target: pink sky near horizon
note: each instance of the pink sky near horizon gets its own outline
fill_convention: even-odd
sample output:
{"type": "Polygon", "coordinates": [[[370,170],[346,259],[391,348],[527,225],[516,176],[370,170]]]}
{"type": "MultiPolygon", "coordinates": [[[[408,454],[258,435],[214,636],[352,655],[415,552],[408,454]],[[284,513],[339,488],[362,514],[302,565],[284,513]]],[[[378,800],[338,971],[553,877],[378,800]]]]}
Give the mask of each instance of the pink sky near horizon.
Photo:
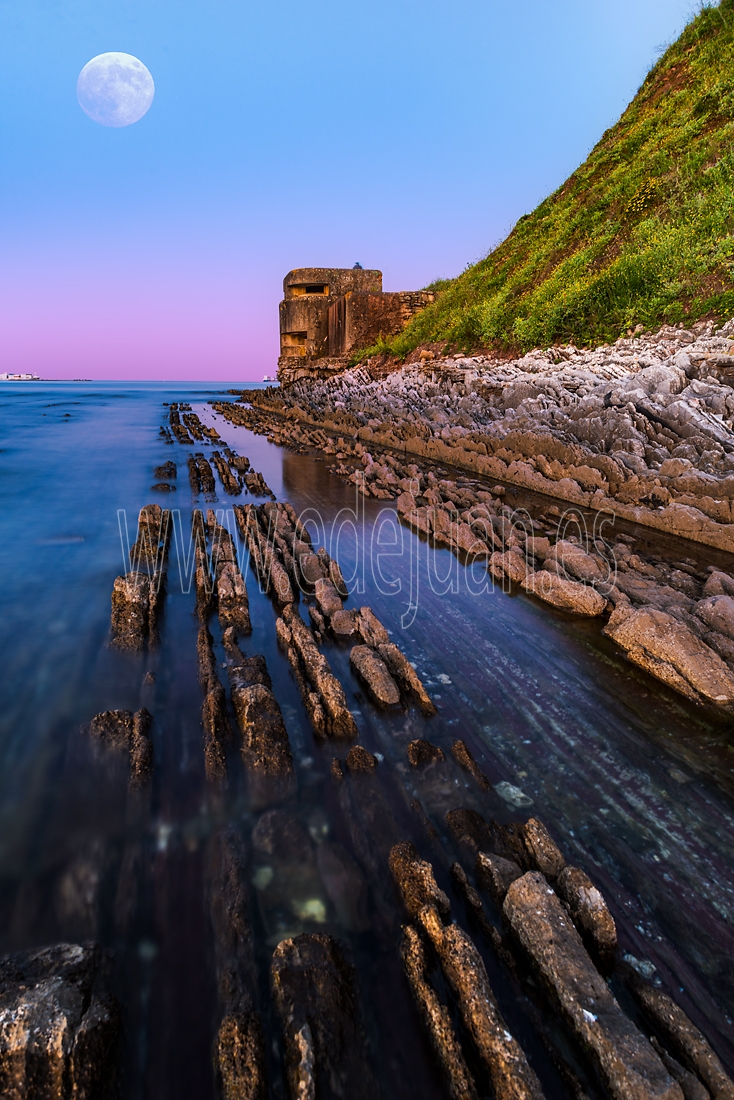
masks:
{"type": "Polygon", "coordinates": [[[84,272],[62,269],[62,260],[58,265],[46,263],[43,270],[30,266],[16,273],[14,280],[0,279],[3,312],[12,322],[0,327],[0,359],[6,372],[33,373],[52,380],[85,377],[128,380],[174,380],[261,381],[264,374],[275,374],[278,349],[277,289],[268,283],[247,287],[241,273],[222,268],[206,272],[149,265],[142,271],[125,266],[111,272],[105,263],[98,279],[90,267],[84,272]],[[271,323],[262,323],[269,313],[271,323]]]}

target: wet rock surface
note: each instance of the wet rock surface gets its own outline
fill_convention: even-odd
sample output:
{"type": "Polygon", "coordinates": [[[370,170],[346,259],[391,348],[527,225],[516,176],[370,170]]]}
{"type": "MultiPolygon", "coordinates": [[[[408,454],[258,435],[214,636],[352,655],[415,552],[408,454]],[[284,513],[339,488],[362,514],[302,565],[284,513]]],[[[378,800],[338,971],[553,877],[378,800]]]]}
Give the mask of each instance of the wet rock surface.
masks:
{"type": "Polygon", "coordinates": [[[122,749],[129,753],[130,763],[130,786],[141,786],[150,780],[153,769],[153,746],[150,736],[152,717],[145,707],[134,713],[127,711],[105,711],[95,716],[90,723],[90,733],[94,742],[116,749],[122,749]]]}
{"type": "Polygon", "coordinates": [[[77,1097],[87,1100],[102,1100],[114,1088],[120,1035],[120,1014],[116,1003],[104,990],[100,972],[101,955],[95,945],[61,944],[39,950],[7,955],[0,959],[0,1089],[2,1095],[19,1100],[70,1100],[77,1097]]]}
{"type": "Polygon", "coordinates": [[[647,1100],[651,1097],[663,1097],[667,1100],[682,1100],[682,1093],[647,1040],[623,1013],[587,954],[579,936],[553,891],[539,872],[529,872],[510,886],[502,910],[513,932],[530,958],[572,1030],[595,1062],[610,1094],[616,1100],[647,1100]]]}
{"type": "Polygon", "coordinates": [[[468,1068],[448,1010],[441,1002],[428,979],[425,952],[420,936],[414,927],[407,925],[403,930],[402,958],[405,971],[415,1000],[448,1084],[449,1094],[453,1100],[474,1100],[478,1095],[474,1081],[468,1068]]]}
{"type": "Polygon", "coordinates": [[[336,941],[327,934],[301,935],[278,945],[274,953],[271,971],[274,1001],[282,1024],[286,1051],[286,1075],[292,1100],[310,1096],[328,1098],[348,1095],[367,1100],[376,1095],[376,1087],[360,1019],[353,976],[336,941]]]}
{"type": "MultiPolygon", "coordinates": [[[[503,586],[515,584],[557,610],[592,618],[610,612],[623,593],[634,604],[688,615],[685,624],[710,652],[734,669],[730,606],[696,603],[712,595],[732,595],[720,587],[702,592],[707,575],[672,561],[654,563],[598,537],[594,512],[649,526],[668,536],[695,541],[732,553],[734,440],[730,424],[734,408],[729,371],[720,367],[730,353],[734,320],[717,331],[702,322],[692,333],[671,327],[594,351],[565,348],[538,350],[510,363],[480,356],[428,360],[371,376],[370,367],[352,370],[327,381],[299,383],[289,389],[242,392],[242,403],[215,403],[221,415],[297,450],[312,447],[339,458],[333,472],[350,480],[362,495],[395,500],[399,516],[408,526],[462,558],[486,558],[490,574],[503,586]],[[492,479],[565,502],[567,510],[517,516],[501,502],[506,489],[492,479]],[[587,510],[582,524],[595,530],[585,538],[567,524],[573,505],[587,510]]],[[[683,680],[647,658],[642,667],[684,693],[683,680]]],[[[718,706],[730,705],[721,698],[704,695],[718,706]]],[[[730,563],[726,583],[734,591],[730,563]]]]}

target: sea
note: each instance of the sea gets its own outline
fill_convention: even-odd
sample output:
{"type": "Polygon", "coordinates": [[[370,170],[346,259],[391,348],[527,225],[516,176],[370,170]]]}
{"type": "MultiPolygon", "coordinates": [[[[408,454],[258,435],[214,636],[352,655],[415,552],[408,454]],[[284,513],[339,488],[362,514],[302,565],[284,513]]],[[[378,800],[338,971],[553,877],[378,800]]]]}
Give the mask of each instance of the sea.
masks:
{"type": "MultiPolygon", "coordinates": [[[[329,470],[330,458],[287,450],[214,414],[209,402],[227,398],[228,383],[39,382],[2,384],[0,402],[0,953],[94,939],[105,949],[110,983],[125,1018],[121,1084],[124,1100],[217,1096],[211,1053],[221,1016],[210,914],[208,852],[213,831],[228,825],[239,831],[250,854],[248,886],[271,1095],[284,1096],[280,1031],[268,991],[271,953],[280,940],[303,931],[329,931],[342,944],[353,970],[382,1094],[395,1100],[445,1095],[400,967],[396,944],[368,899],[366,916],[355,917],[336,883],[314,877],[307,900],[288,860],[268,866],[248,846],[262,810],[250,804],[235,744],[229,757],[229,792],[214,797],[205,779],[189,535],[193,507],[212,507],[236,535],[231,506],[251,499],[227,497],[219,482],[216,501],[193,500],[186,465],[190,447],[164,441],[169,402],[185,402],[263,477],[278,500],[288,500],[340,565],[351,594],[347,606],[370,605],[414,665],[439,711],[428,719],[414,709],[378,712],[349,668],[349,649],[327,641],[323,650],[347,693],[363,745],[378,757],[377,784],[396,830],[430,858],[459,922],[472,927],[448,872],[456,854],[444,813],[466,805],[504,823],[537,815],[572,862],[585,870],[602,891],[617,921],[622,955],[675,997],[734,1070],[734,745],[731,720],[696,706],[625,661],[595,620],[580,620],[493,584],[483,564],[466,565],[400,525],[391,501],[367,500],[329,470]],[[174,510],[175,525],[160,643],[150,654],[130,656],[109,647],[110,597],[115,577],[125,571],[139,508],[152,501],[174,510]],[[130,801],[125,761],[95,751],[86,726],[100,710],[137,709],[144,701],[153,715],[154,777],[144,800],[130,801]],[[471,781],[418,773],[407,764],[407,744],[423,737],[449,754],[454,740],[464,739],[492,787],[479,793],[471,781]],[[167,460],[177,463],[176,492],[156,494],[154,469],[167,460]],[[417,800],[434,828],[430,845],[415,813],[417,800]]],[[[285,808],[305,829],[312,845],[339,843],[360,866],[331,778],[331,762],[349,747],[315,740],[288,662],[275,641],[275,608],[261,590],[239,539],[254,631],[241,648],[264,655],[291,742],[299,791],[285,808]]],[[[548,1096],[572,1096],[544,1043],[527,993],[473,928],[507,1024],[522,1040],[548,1096]]],[[[211,626],[220,663],[225,663],[216,621],[211,626]]],[[[384,894],[393,897],[385,866],[384,894]]]]}

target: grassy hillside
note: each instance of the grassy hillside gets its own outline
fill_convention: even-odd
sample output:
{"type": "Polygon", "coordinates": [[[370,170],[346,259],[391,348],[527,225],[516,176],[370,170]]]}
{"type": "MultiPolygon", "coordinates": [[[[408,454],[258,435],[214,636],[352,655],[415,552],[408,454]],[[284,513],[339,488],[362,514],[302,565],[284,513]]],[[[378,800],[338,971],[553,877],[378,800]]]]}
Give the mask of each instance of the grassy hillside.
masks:
{"type": "Polygon", "coordinates": [[[421,343],[444,342],[465,350],[493,347],[519,350],[563,341],[586,345],[612,340],[640,322],[646,328],[709,316],[734,315],[734,0],[723,0],[718,6],[705,9],[660,59],[617,124],[605,133],[584,164],[530,215],[522,217],[506,240],[484,259],[441,287],[439,300],[420,314],[401,335],[378,346],[402,357],[421,343]]]}

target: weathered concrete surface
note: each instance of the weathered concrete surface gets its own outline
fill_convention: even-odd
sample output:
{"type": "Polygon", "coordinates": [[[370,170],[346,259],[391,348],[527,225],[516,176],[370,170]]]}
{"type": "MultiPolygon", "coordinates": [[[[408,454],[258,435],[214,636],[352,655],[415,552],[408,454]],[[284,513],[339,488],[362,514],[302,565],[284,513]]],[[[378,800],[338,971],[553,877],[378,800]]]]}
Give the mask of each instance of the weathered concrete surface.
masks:
{"type": "Polygon", "coordinates": [[[354,1100],[373,1100],[378,1093],[363,1033],[353,976],[336,941],[325,933],[303,934],[283,941],[275,949],[271,969],[273,997],[284,1033],[286,1077],[291,1100],[334,1100],[348,1097],[354,1100]]]}
{"type": "Polygon", "coordinates": [[[543,1093],[539,1082],[519,1044],[510,1033],[496,1003],[482,959],[468,935],[455,924],[444,925],[434,907],[426,906],[420,912],[419,919],[440,961],[443,974],[456,997],[463,1022],[473,1040],[479,1054],[489,1072],[495,1097],[499,1100],[541,1100],[543,1093]]]}
{"type": "Polygon", "coordinates": [[[468,1068],[447,1009],[441,1002],[429,982],[424,949],[419,934],[410,924],[403,928],[401,952],[404,969],[417,1006],[439,1061],[446,1076],[450,1097],[454,1100],[476,1100],[478,1094],[472,1077],[468,1068]]]}
{"type": "Polygon", "coordinates": [[[689,698],[722,706],[732,706],[734,702],[734,674],[720,657],[701,641],[687,626],[663,611],[647,607],[634,610],[627,606],[621,606],[614,611],[604,631],[625,651],[628,659],[689,698]]]}
{"type": "Polygon", "coordinates": [[[4,956],[0,961],[0,1095],[13,1100],[100,1100],[113,1089],[120,1028],[119,1012],[114,1000],[96,990],[100,956],[95,945],[61,944],[39,950],[4,956]]]}
{"type": "Polygon", "coordinates": [[[683,1100],[683,1093],[670,1076],[648,1041],[624,1014],[586,952],[579,935],[554,892],[540,872],[528,872],[509,887],[502,910],[513,932],[525,950],[543,983],[558,1006],[567,1024],[595,1063],[611,1096],[617,1100],[683,1100]]]}

